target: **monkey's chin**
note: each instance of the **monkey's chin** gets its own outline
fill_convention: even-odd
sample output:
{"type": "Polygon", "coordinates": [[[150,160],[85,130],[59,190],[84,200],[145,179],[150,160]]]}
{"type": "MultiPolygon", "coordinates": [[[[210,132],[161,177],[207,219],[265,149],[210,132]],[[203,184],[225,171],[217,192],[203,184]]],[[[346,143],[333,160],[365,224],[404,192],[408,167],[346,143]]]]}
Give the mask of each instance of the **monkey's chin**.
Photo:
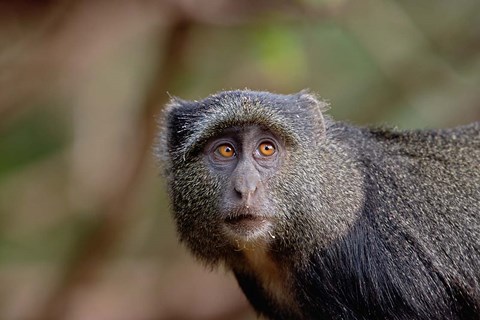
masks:
{"type": "Polygon", "coordinates": [[[245,241],[254,241],[264,237],[274,239],[275,237],[272,232],[272,225],[271,221],[264,217],[256,215],[246,214],[225,219],[225,227],[227,234],[235,239],[240,238],[245,241]]]}

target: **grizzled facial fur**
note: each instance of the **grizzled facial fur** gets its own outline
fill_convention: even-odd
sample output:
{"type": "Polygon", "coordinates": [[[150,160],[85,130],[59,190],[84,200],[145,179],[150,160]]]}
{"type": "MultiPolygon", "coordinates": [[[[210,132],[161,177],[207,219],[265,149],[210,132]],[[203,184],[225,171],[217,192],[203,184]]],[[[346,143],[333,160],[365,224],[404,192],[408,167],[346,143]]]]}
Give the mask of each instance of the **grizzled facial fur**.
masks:
{"type": "Polygon", "coordinates": [[[327,105],[306,92],[290,95],[278,95],[265,92],[241,91],[231,91],[217,94],[200,101],[185,101],[174,98],[166,108],[158,153],[163,161],[173,206],[174,216],[180,237],[198,257],[209,263],[227,259],[232,253],[244,247],[264,246],[272,242],[294,244],[298,241],[288,235],[292,223],[303,225],[306,236],[312,238],[309,230],[314,220],[322,220],[325,243],[335,237],[353,221],[352,213],[340,218],[314,215],[307,219],[306,213],[324,207],[328,212],[329,200],[344,189],[352,194],[351,207],[357,206],[360,201],[355,189],[359,182],[344,188],[328,189],[329,182],[340,178],[329,174],[328,153],[322,152],[328,145],[324,144],[326,125],[322,112],[327,105]],[[308,191],[315,189],[319,182],[326,187],[318,195],[308,191]],[[313,164],[323,157],[325,161],[324,167],[313,164]],[[231,158],[222,156],[220,151],[231,151],[231,158]],[[262,148],[270,149],[271,155],[262,154],[262,148]],[[298,206],[300,196],[305,206],[298,206]]]}

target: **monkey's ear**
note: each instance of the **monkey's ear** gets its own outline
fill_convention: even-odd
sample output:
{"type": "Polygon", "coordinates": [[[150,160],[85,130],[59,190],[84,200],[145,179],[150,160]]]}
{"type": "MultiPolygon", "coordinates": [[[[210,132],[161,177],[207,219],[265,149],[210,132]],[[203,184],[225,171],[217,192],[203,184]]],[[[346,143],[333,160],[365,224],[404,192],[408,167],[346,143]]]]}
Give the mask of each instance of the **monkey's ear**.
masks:
{"type": "Polygon", "coordinates": [[[172,133],[173,134],[178,130],[175,126],[175,121],[176,117],[173,115],[176,113],[184,106],[190,103],[190,101],[184,100],[169,94],[170,100],[165,106],[158,116],[157,121],[158,126],[160,129],[155,141],[154,150],[155,155],[159,161],[159,163],[167,173],[171,166],[170,143],[172,133]]]}
{"type": "Polygon", "coordinates": [[[324,137],[326,128],[324,114],[329,108],[329,104],[325,101],[321,99],[314,94],[308,89],[304,89],[296,94],[298,100],[308,109],[311,114],[311,118],[310,119],[313,123],[314,127],[312,128],[315,133],[317,137],[324,137]]]}
{"type": "Polygon", "coordinates": [[[174,110],[178,108],[181,108],[182,106],[190,103],[190,101],[179,98],[180,97],[173,96],[169,93],[167,93],[170,99],[168,103],[165,106],[162,113],[162,117],[168,117],[168,114],[174,110]]]}

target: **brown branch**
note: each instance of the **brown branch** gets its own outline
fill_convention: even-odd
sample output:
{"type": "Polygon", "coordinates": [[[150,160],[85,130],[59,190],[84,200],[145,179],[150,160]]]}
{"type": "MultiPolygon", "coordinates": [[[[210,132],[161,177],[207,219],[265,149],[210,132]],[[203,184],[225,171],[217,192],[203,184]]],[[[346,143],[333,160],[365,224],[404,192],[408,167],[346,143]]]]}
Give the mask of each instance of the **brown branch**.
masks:
{"type": "Polygon", "coordinates": [[[171,85],[175,72],[181,64],[184,48],[191,22],[178,17],[172,24],[170,33],[165,46],[166,50],[165,54],[161,53],[164,63],[159,63],[155,78],[142,108],[142,115],[139,120],[137,129],[138,133],[137,140],[139,147],[138,156],[126,174],[122,185],[114,196],[104,201],[98,210],[99,220],[95,228],[93,228],[80,244],[75,257],[69,262],[62,282],[35,318],[39,320],[56,320],[64,319],[67,311],[67,306],[77,289],[94,281],[98,276],[98,272],[108,259],[106,258],[115,246],[126,227],[127,217],[129,213],[127,209],[132,199],[133,191],[142,171],[145,160],[150,156],[156,128],[155,115],[166,98],[165,92],[171,85]]]}

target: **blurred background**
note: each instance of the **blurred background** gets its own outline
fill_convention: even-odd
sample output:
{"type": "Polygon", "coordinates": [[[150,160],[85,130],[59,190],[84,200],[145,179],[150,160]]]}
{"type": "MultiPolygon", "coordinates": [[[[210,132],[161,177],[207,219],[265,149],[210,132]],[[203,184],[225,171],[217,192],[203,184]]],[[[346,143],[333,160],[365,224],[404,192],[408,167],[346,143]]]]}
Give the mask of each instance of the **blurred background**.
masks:
{"type": "Polygon", "coordinates": [[[403,1],[385,0],[145,0],[129,1],[22,0],[0,2],[0,320],[64,320],[256,319],[231,275],[223,270],[207,270],[195,261],[177,241],[162,180],[152,152],[156,124],[155,118],[168,98],[168,93],[188,99],[199,99],[219,90],[241,88],[268,90],[280,93],[292,93],[307,87],[332,103],[330,113],[334,118],[360,124],[387,124],[401,128],[432,128],[458,125],[480,120],[480,1],[408,0],[403,1]]]}

